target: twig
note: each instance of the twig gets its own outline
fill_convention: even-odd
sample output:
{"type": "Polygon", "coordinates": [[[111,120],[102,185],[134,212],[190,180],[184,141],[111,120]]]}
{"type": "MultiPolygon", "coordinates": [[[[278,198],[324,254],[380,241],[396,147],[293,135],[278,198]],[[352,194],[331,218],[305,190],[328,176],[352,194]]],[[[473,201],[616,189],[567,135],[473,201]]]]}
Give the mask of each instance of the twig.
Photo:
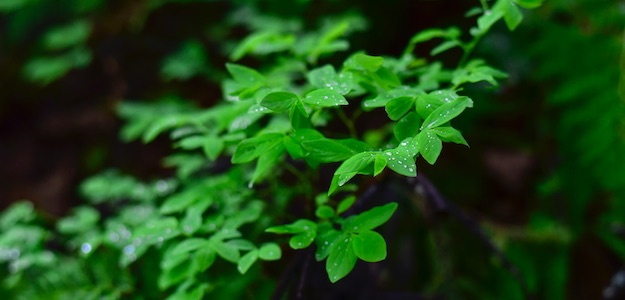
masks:
{"type": "Polygon", "coordinates": [[[515,278],[520,284],[524,294],[528,295],[528,288],[517,267],[512,263],[504,252],[495,245],[487,234],[481,229],[479,225],[460,208],[448,200],[442,195],[431,181],[421,173],[417,177],[410,182],[415,184],[415,191],[425,197],[428,205],[432,207],[436,212],[443,213],[448,213],[462,223],[472,233],[499,259],[501,263],[515,278]]]}

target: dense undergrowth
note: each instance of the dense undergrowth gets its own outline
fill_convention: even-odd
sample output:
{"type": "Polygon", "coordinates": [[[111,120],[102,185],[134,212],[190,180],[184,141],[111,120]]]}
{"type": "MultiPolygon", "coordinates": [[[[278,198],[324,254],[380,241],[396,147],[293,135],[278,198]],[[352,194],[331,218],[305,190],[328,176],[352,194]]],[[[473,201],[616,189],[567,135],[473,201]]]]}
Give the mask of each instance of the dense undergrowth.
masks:
{"type": "Polygon", "coordinates": [[[13,0],[0,4],[6,29],[7,51],[17,59],[11,66],[21,85],[37,85],[44,91],[99,63],[115,67],[104,49],[113,48],[112,36],[138,40],[142,50],[157,47],[145,58],[129,49],[112,51],[132,58],[124,76],[112,71],[110,102],[124,122],[118,133],[123,142],[168,145],[161,174],[134,174],[128,166],[105,167],[79,185],[83,202],[59,220],[52,220],[28,202],[15,203],[0,215],[1,296],[18,299],[204,299],[397,299],[422,297],[460,299],[617,299],[624,289],[613,277],[625,257],[623,213],[625,179],[623,109],[623,11],[614,1],[549,1],[515,0],[481,1],[452,10],[439,21],[401,37],[402,44],[383,54],[366,36],[389,35],[388,25],[376,23],[375,6],[364,6],[364,12],[330,0],[319,6],[309,2],[255,1],[145,1],[135,6],[97,1],[75,1],[51,10],[55,1],[13,0]],[[174,11],[190,13],[190,22],[165,28],[154,25],[150,20],[174,11]],[[146,73],[156,73],[158,86],[133,95],[146,73]],[[583,259],[604,268],[591,283],[583,259]],[[104,19],[110,12],[130,17],[116,27],[104,19]],[[198,8],[212,8],[211,19],[192,14],[198,8]],[[134,78],[125,95],[119,77],[134,78]],[[160,35],[176,40],[160,44],[154,37],[160,35]],[[25,45],[35,46],[27,54],[20,53],[25,45]],[[444,146],[444,142],[472,147],[444,146]]]}

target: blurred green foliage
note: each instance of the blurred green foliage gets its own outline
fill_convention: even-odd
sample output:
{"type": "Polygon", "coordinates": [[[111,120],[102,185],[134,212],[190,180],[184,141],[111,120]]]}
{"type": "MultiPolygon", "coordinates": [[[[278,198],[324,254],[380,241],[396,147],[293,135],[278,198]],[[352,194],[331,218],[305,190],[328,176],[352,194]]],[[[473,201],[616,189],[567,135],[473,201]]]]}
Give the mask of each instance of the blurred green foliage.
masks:
{"type": "MultiPolygon", "coordinates": [[[[508,0],[482,1],[466,14],[467,19],[444,29],[432,25],[412,36],[401,37],[408,42],[399,55],[375,56],[349,47],[351,39],[383,25],[374,22],[375,18],[331,1],[320,1],[339,13],[304,15],[316,7],[310,1],[188,1],[160,0],[138,1],[136,6],[98,1],[7,0],[0,3],[3,25],[1,54],[23,52],[15,56],[23,79],[41,87],[56,84],[77,69],[91,68],[108,58],[99,56],[107,36],[121,33],[100,18],[120,8],[132,10],[124,33],[152,46],[143,29],[157,13],[198,4],[222,5],[223,14],[175,40],[174,45],[150,61],[164,87],[142,97],[155,99],[149,102],[124,101],[115,108],[125,123],[118,134],[123,141],[157,142],[167,132],[174,150],[162,162],[172,176],[140,178],[110,169],[85,180],[78,190],[87,203],[74,208],[69,215],[53,222],[27,202],[18,202],[0,214],[0,295],[8,299],[268,299],[282,290],[291,265],[308,265],[294,257],[294,248],[308,255],[311,265],[326,259],[322,277],[302,266],[300,282],[288,294],[313,290],[320,277],[324,283],[370,276],[382,290],[405,290],[420,295],[458,299],[597,299],[625,258],[625,123],[625,53],[623,35],[625,19],[622,2],[589,0],[561,1],[508,0]],[[526,106],[539,139],[511,137],[499,131],[491,137],[526,145],[542,162],[541,174],[534,174],[520,222],[492,219],[464,198],[474,190],[488,190],[489,186],[463,188],[481,180],[478,170],[447,164],[442,141],[481,148],[472,141],[473,132],[493,133],[479,121],[499,116],[526,106]],[[437,167],[422,167],[444,177],[439,189],[475,215],[477,229],[485,231],[489,242],[501,249],[511,265],[452,220],[433,216],[425,200],[396,182],[417,175],[417,157],[437,167]],[[203,84],[220,85],[222,95],[210,94],[210,109],[189,101],[184,85],[200,78],[203,84]],[[578,270],[585,250],[610,256],[590,261],[609,265],[596,282],[581,284],[588,275],[578,270]],[[366,202],[367,186],[383,189],[391,187],[376,206],[366,202]],[[379,263],[383,275],[368,272],[358,260],[379,263]],[[475,51],[489,59],[473,59],[475,51]],[[475,106],[475,114],[464,110],[475,106]],[[363,124],[363,115],[372,117],[363,124]]],[[[351,289],[367,291],[362,283],[352,284],[351,289]]],[[[490,207],[498,200],[494,197],[485,200],[490,207]]],[[[603,291],[605,300],[618,297],[603,291]]],[[[483,191],[472,196],[490,195],[483,191]]],[[[323,289],[310,295],[323,295],[323,289]]]]}

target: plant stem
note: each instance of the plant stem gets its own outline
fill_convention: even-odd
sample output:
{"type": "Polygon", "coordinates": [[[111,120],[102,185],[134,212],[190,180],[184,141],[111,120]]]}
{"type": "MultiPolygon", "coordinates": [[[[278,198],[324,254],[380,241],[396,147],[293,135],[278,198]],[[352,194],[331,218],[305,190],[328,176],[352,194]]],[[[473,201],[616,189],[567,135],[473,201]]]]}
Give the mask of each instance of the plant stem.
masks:
{"type": "Polygon", "coordinates": [[[487,0],[480,0],[480,2],[484,11],[488,11],[489,10],[489,6],[488,5],[487,0]]]}
{"type": "Polygon", "coordinates": [[[348,129],[351,137],[353,138],[357,138],[357,132],[354,125],[354,122],[348,117],[345,114],[342,109],[338,108],[336,108],[338,116],[341,119],[348,129]]]}
{"type": "Polygon", "coordinates": [[[283,164],[284,168],[288,171],[295,175],[298,178],[299,182],[305,186],[305,194],[308,196],[312,197],[313,195],[313,191],[311,183],[311,180],[301,172],[294,167],[290,163],[286,162],[287,163],[283,164]]]}

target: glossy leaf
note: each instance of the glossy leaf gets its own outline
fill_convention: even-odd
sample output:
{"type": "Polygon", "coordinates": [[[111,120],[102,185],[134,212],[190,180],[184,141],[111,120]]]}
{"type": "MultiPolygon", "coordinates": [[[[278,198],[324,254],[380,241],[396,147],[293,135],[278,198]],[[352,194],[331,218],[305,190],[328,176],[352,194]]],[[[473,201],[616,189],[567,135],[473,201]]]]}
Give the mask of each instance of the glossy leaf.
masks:
{"type": "Polygon", "coordinates": [[[387,255],[387,250],[386,243],[383,237],[378,233],[374,231],[364,231],[352,236],[352,243],[355,255],[362,260],[368,262],[377,262],[381,261],[385,259],[387,255]]]}
{"type": "Polygon", "coordinates": [[[173,249],[171,255],[177,256],[178,255],[182,255],[200,248],[209,246],[209,241],[201,238],[191,238],[183,241],[177,244],[173,249]]]}
{"type": "Polygon", "coordinates": [[[437,134],[430,130],[425,130],[418,134],[416,139],[419,151],[423,157],[428,163],[433,164],[435,163],[442,150],[442,143],[441,139],[437,135],[437,134]]]}
{"type": "Polygon", "coordinates": [[[226,66],[227,69],[235,81],[243,87],[247,88],[260,86],[260,85],[264,84],[266,80],[264,76],[259,73],[255,70],[241,65],[231,63],[227,63],[226,66]]]}
{"type": "Polygon", "coordinates": [[[472,107],[472,100],[467,97],[460,97],[450,102],[442,105],[433,111],[424,121],[420,129],[428,129],[433,128],[439,126],[448,122],[459,115],[468,107],[472,107]]]}
{"type": "Polygon", "coordinates": [[[285,111],[289,109],[295,105],[299,98],[296,94],[288,92],[275,92],[269,94],[264,97],[260,103],[260,105],[269,109],[276,112],[280,112],[285,111]]]}
{"type": "Polygon", "coordinates": [[[284,135],[279,133],[265,133],[252,138],[247,139],[238,144],[232,158],[232,163],[244,163],[249,162],[266,152],[281,144],[284,135]]]}
{"type": "Polygon", "coordinates": [[[412,111],[399,120],[393,129],[393,133],[398,140],[403,140],[407,138],[416,136],[418,134],[420,126],[422,125],[422,120],[420,116],[416,112],[412,111]]]}
{"type": "Polygon", "coordinates": [[[328,194],[332,194],[339,186],[342,186],[346,183],[357,174],[373,174],[373,163],[375,159],[375,153],[371,152],[363,152],[355,155],[343,162],[337,169],[334,174],[328,194]]]}
{"type": "Polygon", "coordinates": [[[270,261],[277,260],[281,258],[281,250],[279,246],[277,244],[273,243],[266,243],[261,246],[259,250],[259,258],[263,260],[270,261]]]}
{"type": "Polygon", "coordinates": [[[407,97],[415,97],[423,93],[423,91],[405,86],[399,86],[389,91],[379,94],[376,98],[364,101],[362,106],[366,109],[369,109],[379,107],[383,107],[387,105],[390,101],[398,98],[407,97]]]}
{"type": "Polygon", "coordinates": [[[342,226],[343,230],[349,232],[361,232],[373,229],[383,224],[389,220],[397,208],[398,207],[397,203],[392,202],[384,205],[375,207],[360,214],[356,215],[350,217],[345,220],[342,226]]]}
{"type": "Polygon", "coordinates": [[[375,72],[383,65],[384,61],[383,57],[377,56],[372,56],[360,53],[359,53],[349,57],[344,64],[345,68],[358,70],[362,70],[370,72],[375,72]]]}
{"type": "Polygon", "coordinates": [[[289,241],[289,245],[294,249],[302,249],[308,247],[314,240],[316,236],[316,232],[314,231],[306,231],[297,234],[292,237],[289,241]]]}
{"type": "Polygon", "coordinates": [[[302,142],[302,147],[309,152],[310,157],[321,162],[334,162],[346,160],[354,154],[352,150],[344,145],[338,141],[329,139],[320,139],[316,140],[311,140],[302,142]]]}
{"type": "Polygon", "coordinates": [[[329,206],[326,205],[322,205],[316,209],[315,215],[319,218],[324,219],[329,219],[333,217],[335,213],[333,209],[329,206]]]}
{"type": "Polygon", "coordinates": [[[317,224],[309,220],[301,219],[291,224],[284,225],[267,228],[265,231],[267,232],[281,234],[293,234],[310,231],[316,231],[317,227],[317,224]]]}
{"type": "Polygon", "coordinates": [[[416,167],[414,157],[405,153],[401,153],[398,151],[385,151],[384,156],[386,160],[388,168],[389,168],[399,174],[410,177],[416,177],[416,167]]]}
{"type": "Polygon", "coordinates": [[[441,126],[443,127],[439,127],[431,129],[431,131],[437,134],[443,142],[452,142],[454,143],[463,145],[468,146],[468,144],[462,135],[461,132],[452,127],[448,126],[441,126]]]}
{"type": "Polygon", "coordinates": [[[301,101],[299,101],[289,110],[289,117],[291,124],[292,128],[296,130],[312,128],[313,127],[311,122],[309,119],[309,115],[301,101]]]}
{"type": "Polygon", "coordinates": [[[351,237],[345,234],[335,241],[336,243],[330,252],[326,264],[326,270],[329,278],[332,283],[336,282],[344,277],[351,272],[355,265],[357,260],[357,258],[354,252],[351,242],[351,237]]]}
{"type": "Polygon", "coordinates": [[[387,165],[387,160],[383,155],[379,154],[378,153],[375,157],[374,166],[374,171],[373,175],[376,176],[377,176],[384,170],[387,165]]]}
{"type": "Polygon", "coordinates": [[[351,72],[343,72],[338,75],[331,65],[326,65],[324,66],[313,70],[308,73],[308,78],[312,85],[318,88],[326,88],[336,92],[340,94],[344,95],[350,92],[353,86],[353,76],[351,72]]]}
{"type": "Polygon", "coordinates": [[[392,100],[387,103],[385,109],[388,115],[391,120],[396,121],[403,117],[403,116],[413,108],[415,99],[411,97],[401,97],[392,100]]]}
{"type": "Polygon", "coordinates": [[[283,144],[279,143],[277,146],[270,149],[266,152],[260,155],[250,183],[251,184],[258,182],[264,178],[269,174],[271,169],[280,163],[280,158],[284,152],[285,148],[283,144]]]}
{"type": "Polygon", "coordinates": [[[306,95],[306,97],[302,100],[304,103],[311,104],[323,107],[332,107],[342,105],[348,105],[348,103],[344,96],[328,88],[324,88],[322,89],[318,89],[314,90],[306,95]]]}
{"type": "Polygon", "coordinates": [[[315,260],[320,261],[327,257],[334,247],[335,243],[344,235],[340,231],[336,230],[329,225],[327,230],[320,231],[320,233],[317,237],[316,244],[317,242],[317,249],[315,253],[315,260]]]}
{"type": "Polygon", "coordinates": [[[509,30],[514,30],[521,22],[523,18],[522,14],[513,1],[514,0],[498,0],[492,10],[501,11],[505,22],[509,30]]]}

